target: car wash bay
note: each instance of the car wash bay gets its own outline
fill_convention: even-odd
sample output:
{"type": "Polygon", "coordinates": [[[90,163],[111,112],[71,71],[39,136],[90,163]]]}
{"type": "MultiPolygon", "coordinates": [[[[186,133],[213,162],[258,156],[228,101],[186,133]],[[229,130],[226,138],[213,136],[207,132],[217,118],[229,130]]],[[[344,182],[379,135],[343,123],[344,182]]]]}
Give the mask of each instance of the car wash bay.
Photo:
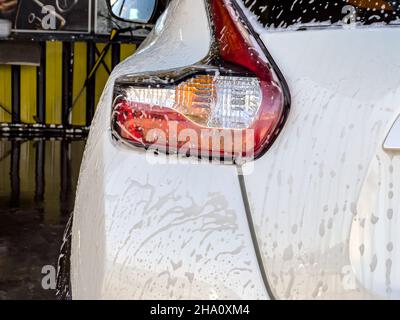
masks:
{"type": "Polygon", "coordinates": [[[45,290],[42,285],[44,267],[49,266],[56,268],[60,246],[65,225],[73,209],[76,185],[88,130],[104,86],[113,67],[135,51],[136,44],[113,43],[88,86],[82,91],[86,79],[105,47],[105,42],[84,41],[78,42],[47,41],[36,43],[40,50],[40,65],[8,64],[0,64],[0,272],[0,299],[55,299],[55,290],[45,290]],[[74,105],[70,114],[65,113],[74,105]]]}
{"type": "Polygon", "coordinates": [[[75,190],[82,156],[85,144],[85,139],[6,139],[2,138],[0,142],[0,299],[54,299],[54,291],[42,289],[42,270],[44,266],[56,266],[60,246],[65,225],[73,208],[75,190]]]}

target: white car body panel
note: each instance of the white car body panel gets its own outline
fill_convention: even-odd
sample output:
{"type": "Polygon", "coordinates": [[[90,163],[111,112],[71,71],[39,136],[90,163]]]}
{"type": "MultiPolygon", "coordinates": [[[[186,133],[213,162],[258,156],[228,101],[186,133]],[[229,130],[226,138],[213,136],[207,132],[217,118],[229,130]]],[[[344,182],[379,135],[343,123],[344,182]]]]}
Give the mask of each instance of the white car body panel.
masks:
{"type": "Polygon", "coordinates": [[[385,141],[384,145],[384,149],[388,151],[400,151],[400,117],[399,117],[391,129],[385,141]]]}
{"type": "Polygon", "coordinates": [[[145,153],[113,142],[110,130],[110,120],[114,80],[121,75],[182,67],[196,63],[208,55],[211,39],[208,17],[203,1],[181,0],[172,3],[167,13],[159,22],[154,33],[146,41],[135,55],[117,67],[113,73],[104,92],[94,121],[85,153],[79,181],[73,224],[72,257],[72,294],[74,299],[268,299],[258,265],[249,230],[235,167],[206,164],[192,166],[188,160],[186,164],[153,164],[145,153]]]}
{"type": "Polygon", "coordinates": [[[400,48],[400,28],[383,28],[341,29],[295,32],[264,32],[261,37],[286,78],[292,97],[291,111],[285,127],[268,153],[254,164],[254,173],[245,177],[253,217],[268,279],[277,298],[303,299],[314,298],[400,298],[400,233],[395,231],[400,222],[400,187],[399,154],[383,151],[383,143],[395,120],[400,115],[400,64],[396,63],[400,48]]]}
{"type": "Polygon", "coordinates": [[[400,298],[400,234],[395,231],[399,222],[400,184],[400,153],[383,149],[383,143],[400,112],[400,65],[398,61],[400,28],[384,28],[338,29],[297,32],[268,32],[255,25],[262,32],[261,37],[287,81],[292,95],[292,105],[288,121],[271,149],[261,158],[243,167],[247,174],[244,178],[264,269],[260,267],[248,222],[236,166],[209,164],[192,165],[190,160],[180,160],[179,164],[153,164],[159,157],[114,142],[111,137],[110,125],[113,85],[116,78],[125,74],[164,70],[192,65],[203,59],[210,49],[211,33],[203,0],[175,0],[138,52],[115,69],[104,92],[93,123],[81,171],[74,214],[72,246],[72,295],[74,299],[175,299],[364,298],[400,298]],[[267,275],[273,296],[269,297],[262,273],[267,275]]]}

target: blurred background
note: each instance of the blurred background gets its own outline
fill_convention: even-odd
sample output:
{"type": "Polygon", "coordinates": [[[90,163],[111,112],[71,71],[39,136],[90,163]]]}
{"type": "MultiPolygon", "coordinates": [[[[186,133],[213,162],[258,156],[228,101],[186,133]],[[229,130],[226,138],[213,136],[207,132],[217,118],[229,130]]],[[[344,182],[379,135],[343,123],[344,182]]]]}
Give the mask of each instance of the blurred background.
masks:
{"type": "Polygon", "coordinates": [[[75,191],[85,142],[85,138],[77,139],[70,138],[58,139],[4,139],[0,140],[0,299],[55,299],[55,290],[44,290],[42,286],[42,267],[48,265],[56,267],[64,229],[69,216],[73,209],[75,191]]]}

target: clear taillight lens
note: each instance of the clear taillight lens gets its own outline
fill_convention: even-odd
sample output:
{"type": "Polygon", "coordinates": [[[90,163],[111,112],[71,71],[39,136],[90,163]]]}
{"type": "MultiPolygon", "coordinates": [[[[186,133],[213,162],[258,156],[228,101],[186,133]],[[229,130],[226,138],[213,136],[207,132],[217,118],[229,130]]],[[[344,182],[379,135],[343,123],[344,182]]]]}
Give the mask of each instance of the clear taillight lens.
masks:
{"type": "Polygon", "coordinates": [[[258,157],[271,145],[283,120],[285,112],[285,99],[281,83],[263,51],[240,14],[240,9],[230,0],[211,0],[211,9],[214,23],[215,41],[212,52],[218,52],[207,63],[180,69],[142,75],[128,75],[118,79],[115,85],[115,98],[113,107],[112,126],[114,136],[137,147],[156,149],[163,152],[211,158],[221,158],[234,161],[258,157]]]}

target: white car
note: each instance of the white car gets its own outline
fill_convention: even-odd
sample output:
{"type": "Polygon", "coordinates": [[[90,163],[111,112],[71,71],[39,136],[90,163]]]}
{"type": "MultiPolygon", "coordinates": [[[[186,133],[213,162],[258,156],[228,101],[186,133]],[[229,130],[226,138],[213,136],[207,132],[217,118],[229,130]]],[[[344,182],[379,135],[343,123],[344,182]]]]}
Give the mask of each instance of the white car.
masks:
{"type": "Polygon", "coordinates": [[[173,0],[139,50],[114,70],[105,89],[92,126],[81,170],[71,232],[67,233],[66,253],[71,257],[69,280],[67,258],[60,267],[64,277],[59,287],[62,296],[82,299],[400,299],[400,40],[400,1],[371,1],[189,0],[173,0]]]}

